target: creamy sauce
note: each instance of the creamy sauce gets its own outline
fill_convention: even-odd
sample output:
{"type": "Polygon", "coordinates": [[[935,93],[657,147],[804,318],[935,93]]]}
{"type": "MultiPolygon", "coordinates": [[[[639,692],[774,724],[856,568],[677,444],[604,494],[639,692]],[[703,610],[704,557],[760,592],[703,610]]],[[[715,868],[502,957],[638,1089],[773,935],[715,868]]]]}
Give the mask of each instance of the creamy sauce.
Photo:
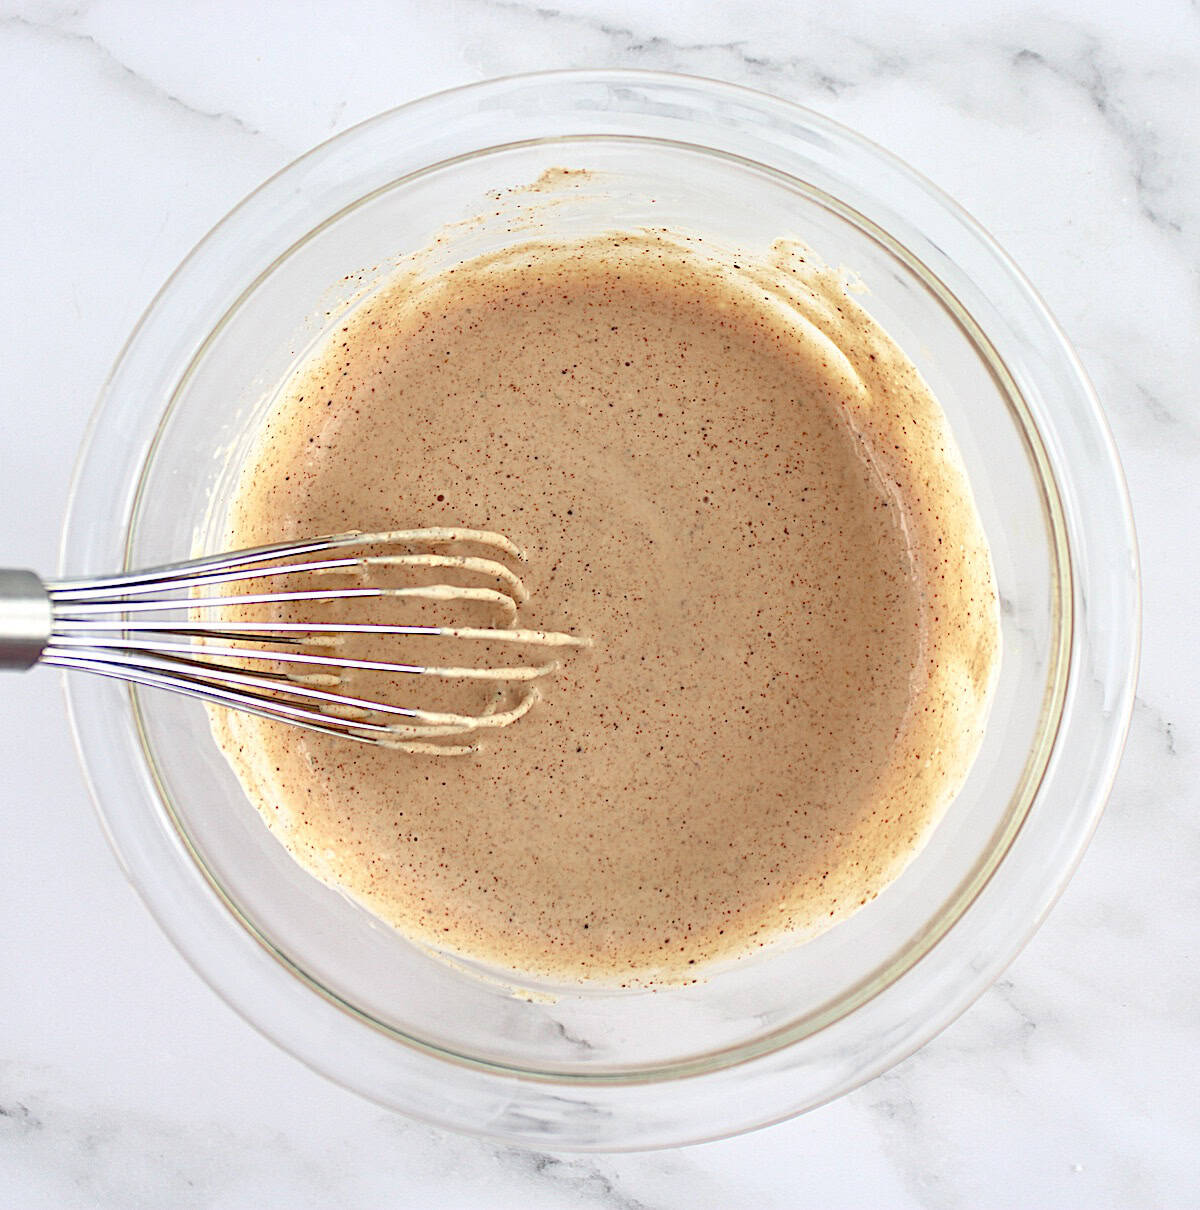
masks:
{"type": "MultiPolygon", "coordinates": [[[[998,658],[997,604],[986,543],[943,414],[913,365],[830,272],[792,245],[758,262],[667,233],[633,232],[573,244],[531,243],[424,279],[415,268],[357,307],[283,389],[235,495],[227,540],[233,547],[354,529],[462,525],[504,532],[529,553],[520,625],[585,634],[595,646],[567,657],[531,712],[466,756],[417,755],[351,744],[238,714],[214,722],[228,757],[266,821],[301,864],[419,942],[535,977],[642,984],[687,981],[713,960],[742,955],[787,933],[808,937],[873,899],[918,851],[959,786],[978,747],[998,658]]],[[[421,687],[421,705],[462,706],[461,689],[421,687]]],[[[397,701],[418,691],[399,680],[382,688],[397,701]]],[[[326,606],[321,620],[364,613],[326,606]]],[[[456,610],[453,623],[494,623],[456,610]]]]}

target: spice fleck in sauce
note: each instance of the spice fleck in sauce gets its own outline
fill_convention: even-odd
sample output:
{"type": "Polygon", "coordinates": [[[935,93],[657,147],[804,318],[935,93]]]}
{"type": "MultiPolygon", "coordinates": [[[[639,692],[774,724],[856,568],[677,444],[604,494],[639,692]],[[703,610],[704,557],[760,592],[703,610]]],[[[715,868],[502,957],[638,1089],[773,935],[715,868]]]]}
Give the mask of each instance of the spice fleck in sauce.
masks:
{"type": "Polygon", "coordinates": [[[525,244],[423,280],[414,269],[356,307],[285,386],[246,468],[229,517],[231,546],[343,531],[460,525],[501,531],[529,552],[523,575],[533,593],[519,624],[586,634],[595,646],[566,660],[530,714],[463,757],[420,756],[358,745],[238,715],[214,723],[225,751],[264,818],[297,860],[415,940],[535,977],[641,984],[686,982],[708,962],[749,952],[787,932],[810,936],[872,900],[921,847],[963,779],[980,741],[1000,640],[988,548],[942,412],[911,362],[846,291],[842,278],[783,244],[758,262],[666,233],[635,232],[570,243],[525,244]]]}

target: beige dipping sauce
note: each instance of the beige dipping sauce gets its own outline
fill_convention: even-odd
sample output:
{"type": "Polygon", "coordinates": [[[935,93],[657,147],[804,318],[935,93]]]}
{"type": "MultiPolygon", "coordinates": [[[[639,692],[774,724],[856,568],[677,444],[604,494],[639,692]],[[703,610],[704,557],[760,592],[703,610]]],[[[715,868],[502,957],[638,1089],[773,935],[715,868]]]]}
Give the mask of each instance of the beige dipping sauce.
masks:
{"type": "Polygon", "coordinates": [[[921,848],[977,753],[998,658],[998,615],[990,558],[959,458],[938,405],[909,359],[805,250],[779,244],[767,264],[724,253],[697,240],[639,231],[572,244],[532,243],[425,280],[407,273],[353,311],[285,388],[246,467],[231,512],[231,547],[358,529],[465,526],[502,531],[529,552],[521,624],[589,635],[595,647],[567,658],[530,714],[465,757],[415,755],[354,744],[230,713],[215,720],[219,740],[263,818],[300,863],[417,941],[535,978],[645,985],[689,981],[706,963],[743,954],[789,933],[811,936],[874,898],[921,848]]]}

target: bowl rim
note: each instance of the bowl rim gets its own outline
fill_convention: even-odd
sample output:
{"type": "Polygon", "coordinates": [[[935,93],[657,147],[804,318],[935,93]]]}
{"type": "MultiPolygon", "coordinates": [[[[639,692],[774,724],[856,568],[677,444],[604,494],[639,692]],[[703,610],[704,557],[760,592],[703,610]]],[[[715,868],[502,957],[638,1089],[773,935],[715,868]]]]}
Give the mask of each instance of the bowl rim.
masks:
{"type": "MultiPolygon", "coordinates": [[[[1099,661],[1108,673],[1108,708],[1098,745],[1104,759],[1089,765],[1088,801],[1064,851],[1058,854],[1052,884],[1042,888],[1029,920],[981,964],[969,984],[925,1016],[920,1027],[855,1072],[854,1079],[832,1085],[822,1097],[770,1111],[756,1110],[752,1121],[689,1129],[687,1141],[722,1136],[780,1119],[838,1096],[897,1062],[937,1033],[984,991],[1026,943],[1061,892],[1082,855],[1103,808],[1119,758],[1132,709],[1140,640],[1140,610],[1136,542],[1127,491],[1111,435],[1081,364],[1034,289],[986,231],[925,177],[876,144],[813,111],[743,86],[674,73],[636,70],[573,70],[516,74],[449,89],[371,117],[311,149],[256,188],[200,241],[156,294],[123,348],[103,388],[82,443],[73,479],[60,559],[64,567],[75,554],[77,531],[83,526],[97,476],[103,474],[91,456],[102,436],[107,408],[118,398],[122,374],[131,359],[147,355],[143,345],[178,285],[247,212],[304,169],[373,128],[389,122],[420,120],[423,110],[462,103],[469,109],[481,98],[501,96],[510,88],[597,85],[671,90],[685,88],[734,99],[752,108],[780,113],[865,156],[914,185],[985,251],[1050,338],[1075,387],[1079,409],[1071,421],[1087,430],[1091,458],[1085,483],[1071,485],[1087,499],[1105,498],[1103,510],[1114,530],[1108,535],[1128,558],[1123,574],[1107,586],[1121,597],[1119,612],[1126,623],[1124,633],[1098,634],[1074,626],[1068,640],[1073,656],[1082,637],[1104,648],[1108,657],[1099,661]]],[[[163,901],[163,887],[145,864],[172,850],[169,840],[153,857],[104,808],[116,795],[130,793],[128,782],[97,766],[88,712],[94,708],[83,678],[68,682],[68,702],[76,744],[101,824],[132,883],[178,949],[215,991],[261,1032],[333,1079],[390,1104],[395,1102],[349,1080],[302,1042],[294,1030],[285,1038],[273,1029],[267,1012],[222,980],[215,954],[199,952],[193,938],[183,937],[184,925],[163,901]]],[[[547,1075],[487,1066],[485,1081],[516,1081],[524,1088],[533,1080],[593,1093],[603,1078],[547,1075]]],[[[787,1052],[798,1044],[791,1042],[725,1065],[720,1071],[674,1073],[670,1079],[696,1082],[787,1052]]],[[[443,1125],[470,1130],[471,1124],[405,1106],[404,1111],[443,1125]]],[[[137,512],[136,489],[126,514],[125,551],[128,556],[137,512]]],[[[534,1142],[586,1149],[591,1144],[574,1137],[550,1139],[543,1135],[534,1142]]],[[[1064,718],[1052,744],[1055,751],[1071,721],[1064,702],[1064,718]]],[[[1085,585],[1073,580],[1068,594],[1079,603],[1085,585]]],[[[131,779],[144,789],[155,780],[144,771],[131,779]]],[[[530,1142],[519,1130],[498,1134],[509,1141],[530,1142]]],[[[1078,677],[1080,664],[1073,657],[1066,672],[1069,681],[1078,677]]],[[[661,1145],[685,1140],[681,1137],[666,1137],[640,1145],[661,1145]]],[[[659,1087],[665,1077],[639,1081],[642,1088],[659,1087]]],[[[1091,560],[1081,570],[1085,578],[1097,574],[1091,560]]],[[[1079,510],[1067,509],[1067,519],[1079,524],[1079,510]]],[[[175,858],[186,857],[186,843],[175,846],[175,858]]],[[[446,1067],[444,1055],[425,1057],[446,1067]]],[[[622,1139],[620,1146],[638,1146],[637,1140],[622,1139]]],[[[1061,448],[1055,468],[1065,470],[1061,448]]],[[[128,699],[137,718],[135,694],[128,699]]],[[[968,906],[974,908],[982,887],[968,906]]],[[[483,144],[479,153],[496,145],[483,144]]]]}

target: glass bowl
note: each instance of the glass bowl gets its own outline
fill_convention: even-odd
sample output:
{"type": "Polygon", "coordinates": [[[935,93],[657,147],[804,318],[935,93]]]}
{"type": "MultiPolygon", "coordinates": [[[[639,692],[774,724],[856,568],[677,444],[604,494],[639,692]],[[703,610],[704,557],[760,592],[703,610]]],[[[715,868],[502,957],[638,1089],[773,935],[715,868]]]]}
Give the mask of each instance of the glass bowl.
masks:
{"type": "Polygon", "coordinates": [[[259,188],[207,236],[162,289],[131,337],[106,385],[81,452],[63,543],[64,575],[156,564],[213,547],[239,462],[286,371],[405,253],[424,246],[445,225],[492,209],[494,221],[460,228],[448,258],[523,239],[520,188],[549,167],[590,168],[595,175],[556,205],[549,235],[667,225],[754,249],[791,235],[862,276],[866,306],[907,351],[937,393],[961,449],[993,553],[1002,609],[1003,661],[987,733],[968,781],[926,848],[880,898],[820,937],[727,965],[693,987],[652,990],[512,986],[494,972],[433,957],[300,869],[267,830],[217,748],[201,705],[82,676],[68,686],[78,744],[104,826],[129,877],[174,943],[217,992],[269,1038],[340,1083],[413,1117],[515,1143],[565,1150],[662,1146],[726,1135],[806,1110],[863,1083],[918,1047],[985,990],[1037,927],[1075,867],[1106,800],[1130,714],[1138,648],[1139,602],[1134,532],[1119,464],[1095,398],[1076,358],[1029,284],[983,231],[952,202],[894,157],[815,113],[735,86],[657,73],[595,71],[516,76],[439,94],[374,118],[312,151],[259,188]]]}

